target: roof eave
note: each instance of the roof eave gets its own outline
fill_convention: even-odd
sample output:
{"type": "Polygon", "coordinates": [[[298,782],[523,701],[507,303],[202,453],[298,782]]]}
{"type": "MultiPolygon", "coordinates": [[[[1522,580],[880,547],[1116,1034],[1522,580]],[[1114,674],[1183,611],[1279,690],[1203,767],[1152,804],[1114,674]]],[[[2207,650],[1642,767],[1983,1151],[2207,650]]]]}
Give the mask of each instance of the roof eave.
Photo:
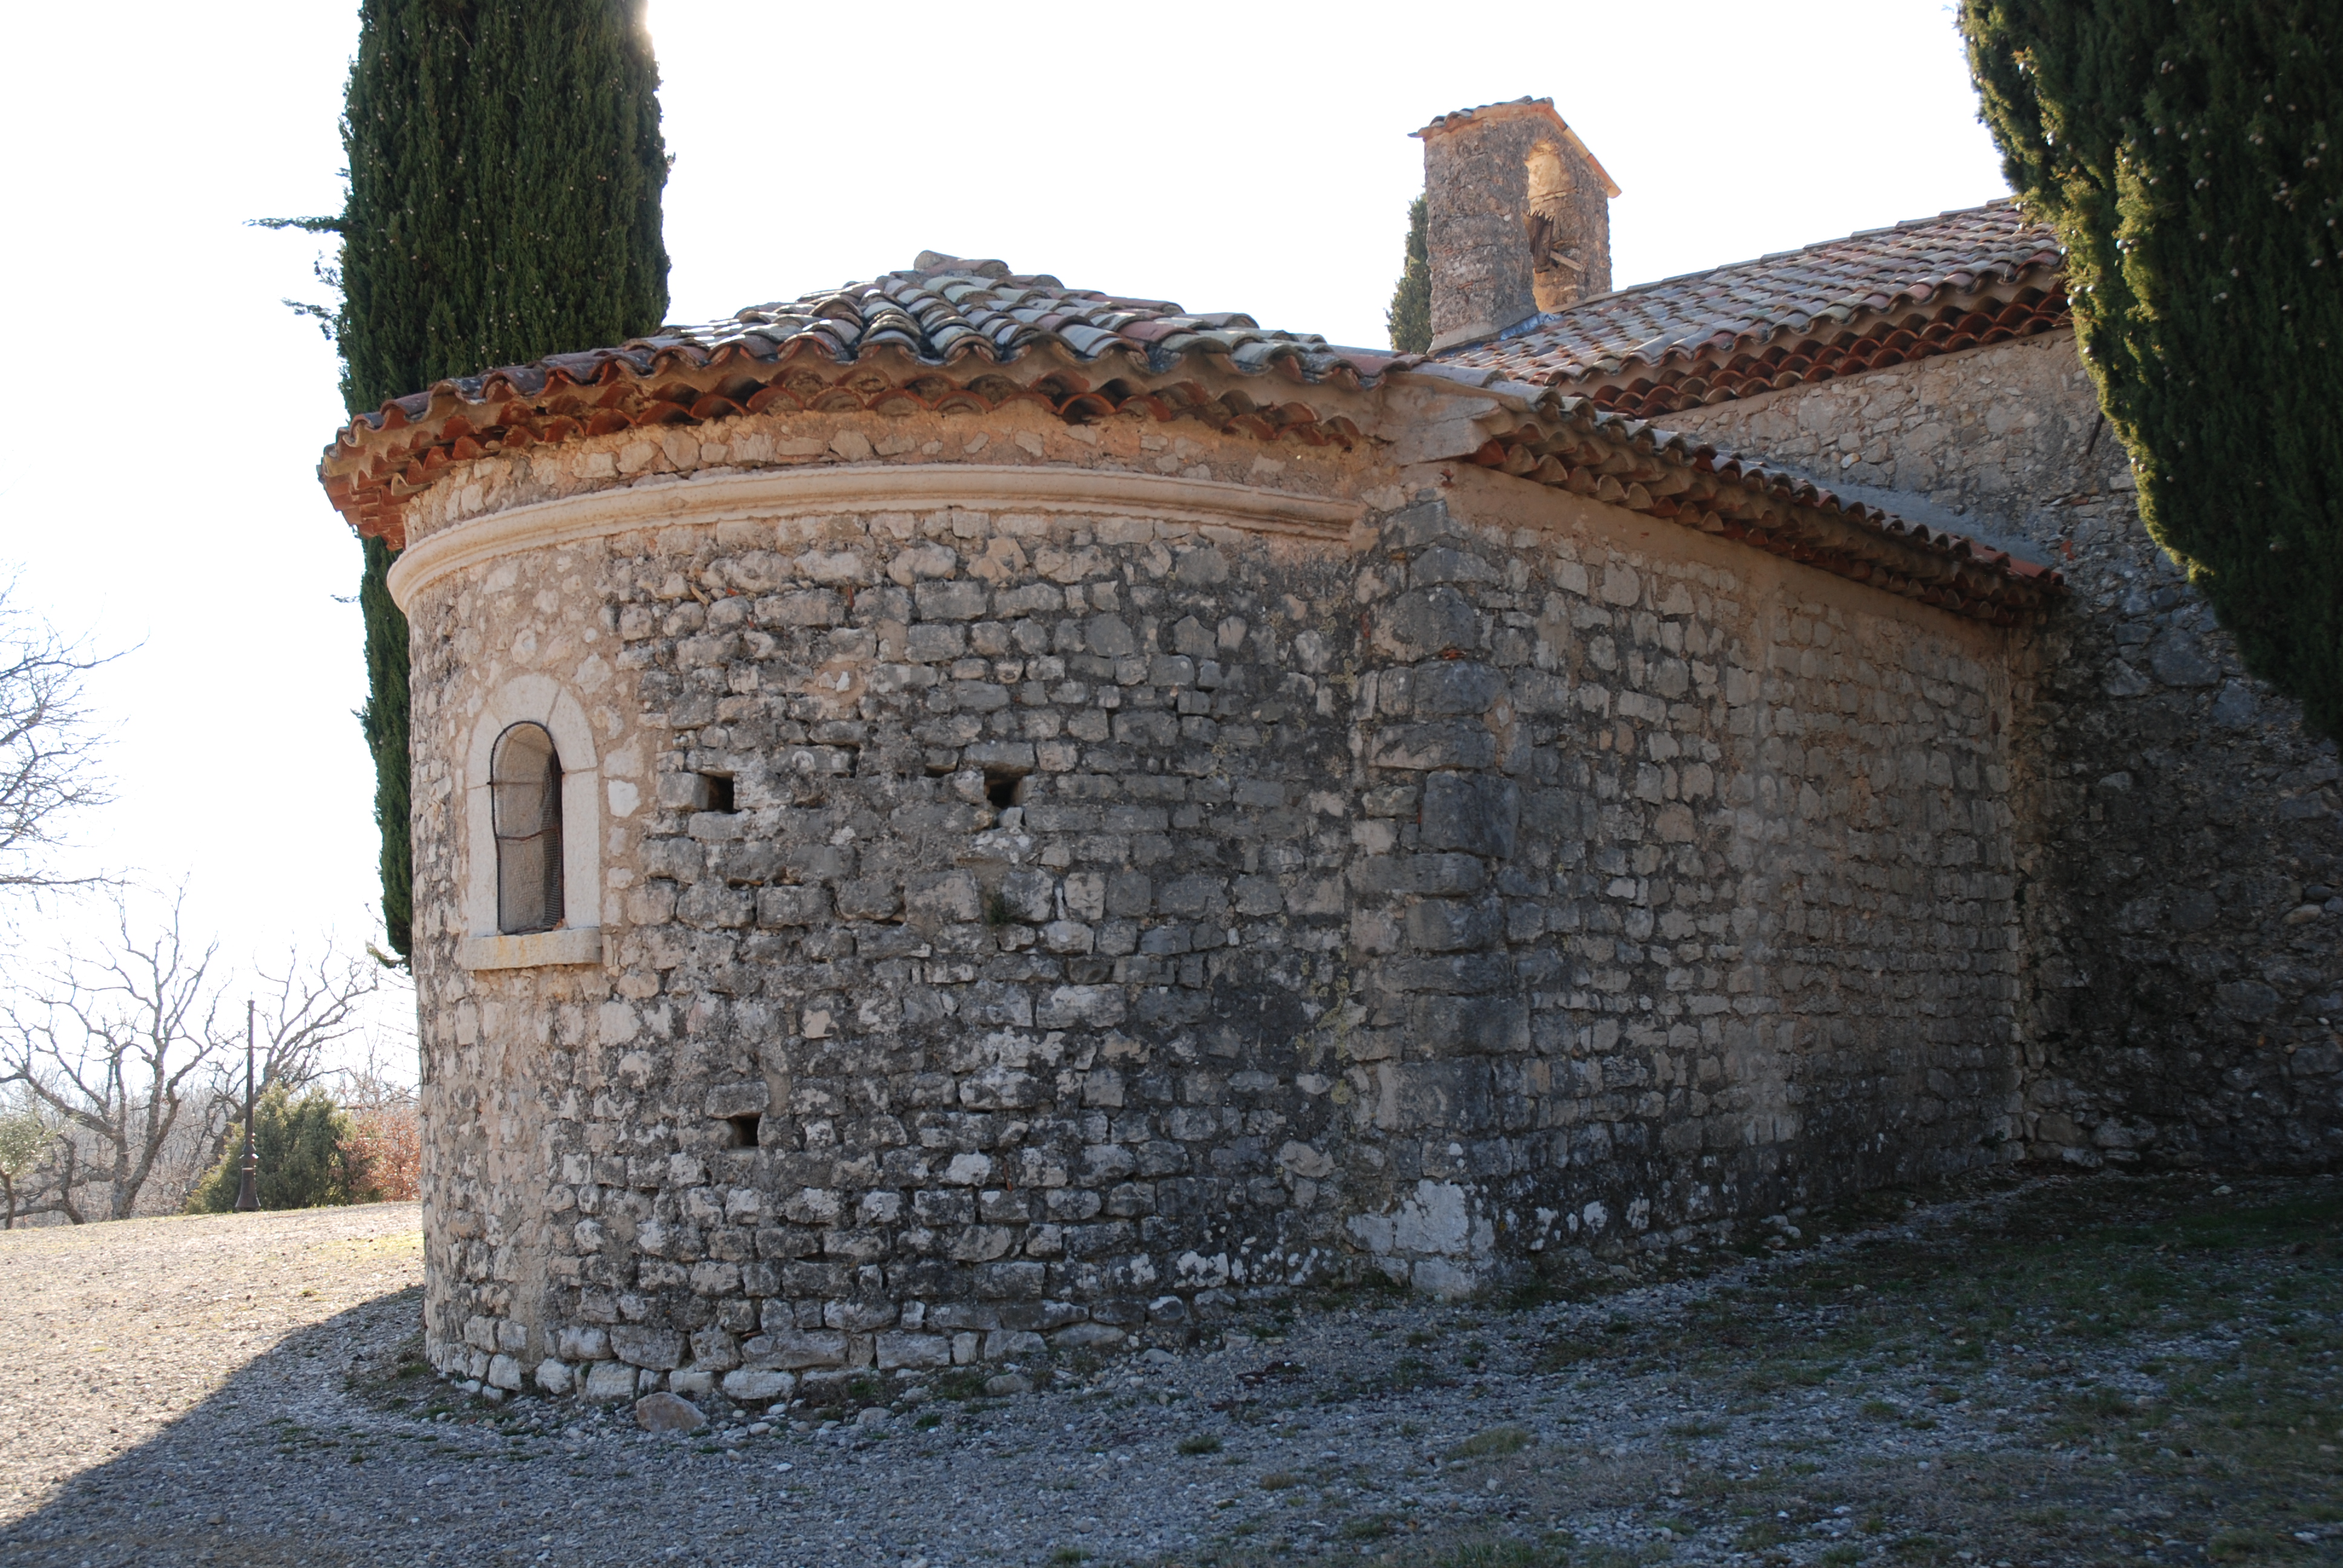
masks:
{"type": "Polygon", "coordinates": [[[1846,501],[1808,480],[1614,412],[1554,387],[1508,380],[1497,373],[1430,363],[1392,372],[1384,381],[1384,420],[1370,430],[1390,443],[1389,455],[1400,464],[1465,462],[1787,556],[1831,573],[1997,625],[2017,625],[2046,611],[2066,592],[2062,576],[1961,535],[1916,525],[1878,508],[1846,501]]]}

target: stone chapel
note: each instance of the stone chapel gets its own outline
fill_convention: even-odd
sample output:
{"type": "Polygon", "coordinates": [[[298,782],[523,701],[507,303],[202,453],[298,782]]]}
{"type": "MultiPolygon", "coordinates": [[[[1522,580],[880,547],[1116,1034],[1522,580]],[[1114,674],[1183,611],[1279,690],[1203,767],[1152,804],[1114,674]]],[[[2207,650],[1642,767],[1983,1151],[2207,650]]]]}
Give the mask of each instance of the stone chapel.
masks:
{"type": "Polygon", "coordinates": [[[450,1375],[609,1399],[663,1387],[764,1403],[842,1378],[1092,1347],[1187,1343],[1247,1297],[1370,1271],[1447,1294],[1567,1258],[1710,1241],[1768,1215],[1998,1161],[2316,1166],[2343,1152],[2343,851],[2337,752],[2256,681],[2137,519],[2127,467],[2078,363],[2055,239],[2001,201],[1654,283],[1614,286],[1604,168],[1545,99],[1456,112],[1423,127],[1435,341],[1424,357],[1363,349],[949,256],[658,337],[437,383],[350,424],[321,466],[330,499],[360,531],[402,548],[391,584],[411,622],[416,967],[425,1077],[427,1351],[450,1375]]]}

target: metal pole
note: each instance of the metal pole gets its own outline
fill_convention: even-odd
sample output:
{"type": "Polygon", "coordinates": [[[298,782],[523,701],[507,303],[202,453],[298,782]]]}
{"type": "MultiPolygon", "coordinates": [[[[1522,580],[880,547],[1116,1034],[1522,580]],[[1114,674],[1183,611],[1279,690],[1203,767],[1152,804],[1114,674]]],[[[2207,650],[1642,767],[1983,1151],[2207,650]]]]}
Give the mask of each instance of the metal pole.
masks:
{"type": "Polygon", "coordinates": [[[260,1208],[256,1190],[257,1158],[254,1133],[256,1002],[247,999],[247,1075],[245,1116],[245,1147],[241,1165],[241,1181],[235,1207],[237,1211],[255,1212],[260,1208]]]}

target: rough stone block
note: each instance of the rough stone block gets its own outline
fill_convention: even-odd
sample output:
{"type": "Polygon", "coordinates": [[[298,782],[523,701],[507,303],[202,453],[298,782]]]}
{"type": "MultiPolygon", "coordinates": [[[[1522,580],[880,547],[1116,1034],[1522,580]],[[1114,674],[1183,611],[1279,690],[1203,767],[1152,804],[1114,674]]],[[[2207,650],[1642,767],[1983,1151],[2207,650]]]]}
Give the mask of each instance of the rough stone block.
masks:
{"type": "Polygon", "coordinates": [[[1034,1022],[1043,1029],[1101,1028],[1111,1027],[1122,1022],[1127,1013],[1127,1000],[1121,986],[1089,985],[1056,987],[1045,993],[1036,1010],[1034,1022]]]}
{"type": "Polygon", "coordinates": [[[762,1114],[770,1105],[770,1088],[762,1079],[745,1081],[717,1085],[709,1089],[703,1103],[703,1113],[712,1119],[762,1114]]]}
{"type": "Polygon", "coordinates": [[[1498,937],[1501,929],[1502,909],[1493,902],[1472,903],[1441,900],[1423,900],[1413,905],[1406,913],[1406,930],[1410,945],[1423,952],[1446,952],[1488,947],[1498,937]]]}
{"type": "Polygon", "coordinates": [[[634,1411],[637,1424],[647,1432],[695,1432],[706,1424],[705,1417],[697,1406],[674,1393],[660,1391],[643,1397],[637,1402],[634,1411]]]}
{"type": "Polygon", "coordinates": [[[1479,617],[1469,600],[1453,587],[1443,585],[1399,595],[1375,621],[1373,635],[1376,645],[1403,658],[1417,658],[1433,657],[1452,649],[1473,650],[1481,639],[1479,617]]]}
{"type": "Polygon", "coordinates": [[[558,1336],[558,1350],[561,1358],[573,1362],[600,1361],[609,1356],[607,1331],[599,1327],[571,1325],[563,1327],[558,1336]]]}
{"type": "Polygon", "coordinates": [[[802,927],[822,923],[829,918],[830,905],[829,890],[819,886],[781,886],[760,889],[757,895],[757,922],[766,928],[802,927]]]}
{"type": "Polygon", "coordinates": [[[846,1333],[819,1331],[799,1331],[786,1328],[745,1341],[741,1348],[744,1366],[758,1370],[799,1370],[845,1365],[849,1348],[846,1333]]]}
{"type": "Polygon", "coordinates": [[[944,1367],[951,1364],[951,1340],[949,1334],[894,1332],[877,1334],[875,1346],[876,1364],[882,1371],[903,1369],[944,1367]]]}
{"type": "Polygon", "coordinates": [[[794,1392],[798,1380],[793,1373],[780,1371],[739,1369],[726,1372],[720,1380],[720,1387],[727,1397],[742,1403],[761,1403],[788,1399],[794,1392]]]}
{"type": "Polygon", "coordinates": [[[588,1369],[581,1392],[582,1397],[598,1403],[634,1398],[637,1392],[638,1372],[634,1367],[618,1362],[597,1362],[588,1369]]]}
{"type": "Polygon", "coordinates": [[[1374,767],[1422,770],[1443,769],[1485,769],[1493,765],[1495,755],[1494,737],[1484,728],[1463,721],[1391,725],[1374,735],[1368,759],[1374,767]]]}
{"type": "Polygon", "coordinates": [[[975,878],[965,871],[918,874],[907,879],[905,897],[906,910],[911,917],[950,921],[975,921],[982,912],[980,890],[975,878]]]}
{"type": "Polygon", "coordinates": [[[1061,1348],[1092,1349],[1110,1349],[1123,1343],[1127,1336],[1122,1330],[1100,1322],[1077,1322],[1055,1331],[1047,1336],[1050,1344],[1061,1348]]]}
{"type": "Polygon", "coordinates": [[[608,1332],[611,1349],[618,1360],[635,1367],[666,1371],[680,1366],[684,1352],[684,1337],[676,1332],[629,1324],[615,1326],[608,1332]]]}
{"type": "Polygon", "coordinates": [[[1478,856],[1503,859],[1512,857],[1516,848],[1522,793],[1513,780],[1483,774],[1433,772],[1425,778],[1421,809],[1421,848],[1429,850],[1456,850],[1478,856]]]}

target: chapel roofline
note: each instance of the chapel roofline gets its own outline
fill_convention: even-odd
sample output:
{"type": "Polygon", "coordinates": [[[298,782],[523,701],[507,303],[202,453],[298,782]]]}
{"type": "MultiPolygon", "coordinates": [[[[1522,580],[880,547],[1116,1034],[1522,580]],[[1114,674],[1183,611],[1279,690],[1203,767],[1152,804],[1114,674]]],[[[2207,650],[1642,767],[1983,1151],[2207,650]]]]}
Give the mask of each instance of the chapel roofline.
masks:
{"type": "Polygon", "coordinates": [[[1613,410],[1647,417],[2058,329],[2071,324],[2061,247],[2050,228],[2027,222],[2013,198],[2004,198],[1609,291],[1434,355],[1443,363],[1496,370],[1513,379],[1571,390],[1613,410]]]}
{"type": "Polygon", "coordinates": [[[2010,625],[2041,611],[2063,588],[2057,574],[1985,545],[1836,497],[1805,479],[1652,427],[1586,398],[1486,368],[1333,346],[1318,336],[1264,330],[1241,313],[1189,314],[1174,304],[1067,289],[1054,278],[925,253],[914,267],[820,295],[751,307],[723,322],[441,382],[350,421],[324,455],[319,476],[330,499],[361,534],[405,547],[405,504],[458,463],[635,428],[701,425],[759,413],[985,413],[1028,402],[1072,425],[1128,414],[1162,421],[1193,419],[1222,434],[1348,448],[1373,441],[1396,464],[1466,462],[1738,541],[1976,618],[2010,625]]]}

